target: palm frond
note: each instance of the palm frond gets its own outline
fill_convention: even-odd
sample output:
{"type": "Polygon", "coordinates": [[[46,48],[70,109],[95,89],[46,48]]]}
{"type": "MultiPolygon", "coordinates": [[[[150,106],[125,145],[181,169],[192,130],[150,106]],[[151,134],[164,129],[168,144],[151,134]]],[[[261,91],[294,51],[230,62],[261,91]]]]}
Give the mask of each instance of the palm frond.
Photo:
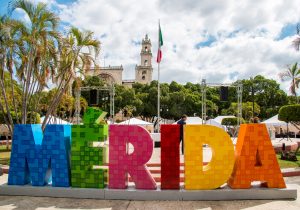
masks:
{"type": "Polygon", "coordinates": [[[12,0],[14,1],[10,1],[8,5],[8,9],[9,15],[12,15],[12,12],[16,9],[18,8],[23,10],[28,16],[31,21],[33,20],[35,7],[33,2],[26,0],[12,0]]]}
{"type": "Polygon", "coordinates": [[[296,49],[295,50],[299,51],[300,45],[300,37],[296,37],[292,42],[292,46],[296,49]]]}

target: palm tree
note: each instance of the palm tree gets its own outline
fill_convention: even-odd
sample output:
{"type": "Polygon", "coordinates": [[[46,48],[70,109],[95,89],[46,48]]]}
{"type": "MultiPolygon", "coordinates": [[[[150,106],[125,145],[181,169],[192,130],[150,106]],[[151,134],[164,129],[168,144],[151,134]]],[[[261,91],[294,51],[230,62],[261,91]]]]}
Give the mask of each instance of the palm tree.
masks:
{"type": "Polygon", "coordinates": [[[297,51],[299,51],[300,47],[300,24],[297,24],[296,30],[297,32],[297,37],[293,40],[292,44],[297,51]]]}
{"type": "Polygon", "coordinates": [[[27,15],[30,21],[30,24],[26,24],[26,28],[22,32],[22,41],[24,44],[22,50],[20,50],[20,58],[22,61],[18,69],[18,73],[21,77],[23,91],[22,96],[22,118],[21,123],[27,123],[27,114],[31,97],[36,90],[43,89],[46,84],[41,82],[41,76],[47,76],[46,72],[51,65],[53,57],[49,57],[52,42],[59,44],[60,36],[59,32],[57,30],[59,19],[55,14],[47,9],[45,3],[39,3],[36,5],[29,1],[23,0],[12,1],[10,6],[11,10],[11,14],[16,9],[22,9],[27,15]]]}
{"type": "MultiPolygon", "coordinates": [[[[10,15],[17,9],[22,9],[27,15],[30,21],[29,24],[22,21],[14,20],[6,17],[0,18],[0,110],[4,116],[5,123],[11,127],[10,130],[13,134],[13,123],[9,101],[7,97],[7,75],[10,75],[11,85],[17,82],[13,79],[17,77],[18,86],[21,90],[21,99],[18,104],[13,98],[13,109],[17,116],[17,123],[24,124],[28,122],[27,115],[33,112],[38,112],[41,96],[41,92],[51,83],[56,85],[55,92],[50,100],[49,104],[42,127],[44,129],[50,117],[56,110],[63,96],[67,91],[72,81],[78,81],[78,74],[84,74],[84,68],[86,60],[86,55],[82,52],[87,48],[90,53],[97,56],[100,50],[100,42],[93,37],[93,33],[89,31],[80,31],[79,29],[72,27],[67,35],[64,37],[58,32],[57,27],[59,23],[59,18],[52,12],[47,9],[46,4],[41,3],[35,4],[30,1],[22,0],[18,0],[10,2],[10,15]],[[20,116],[18,110],[19,108],[21,111],[20,116]]],[[[12,85],[10,91],[17,93],[12,85]]]]}
{"type": "MultiPolygon", "coordinates": [[[[72,80],[76,82],[81,81],[77,78],[80,74],[84,75],[85,65],[86,59],[86,55],[83,51],[88,48],[90,54],[94,53],[96,58],[100,51],[100,41],[93,38],[93,32],[89,31],[81,31],[73,26],[69,32],[66,38],[63,39],[61,49],[60,56],[60,60],[58,66],[58,73],[55,79],[58,83],[58,90],[55,95],[56,100],[53,100],[49,107],[45,117],[45,120],[42,127],[44,128],[50,115],[57,107],[63,95],[67,90],[70,86],[72,80]]],[[[78,89],[80,84],[78,82],[77,89],[78,89]]]]}
{"type": "Polygon", "coordinates": [[[6,59],[7,52],[7,48],[10,42],[8,34],[8,24],[7,26],[8,19],[4,16],[0,18],[0,80],[1,94],[3,98],[4,104],[1,103],[0,108],[4,116],[4,119],[7,124],[10,131],[12,131],[13,122],[11,114],[9,107],[8,102],[5,83],[6,78],[5,75],[5,70],[7,62],[6,59]],[[5,116],[4,113],[8,114],[5,116]]]}
{"type": "Polygon", "coordinates": [[[300,80],[300,69],[298,67],[297,61],[296,63],[288,67],[289,68],[279,74],[279,78],[280,77],[282,81],[284,81],[288,79],[291,79],[290,87],[290,91],[296,98],[297,103],[298,103],[298,99],[296,90],[299,86],[300,80]]]}

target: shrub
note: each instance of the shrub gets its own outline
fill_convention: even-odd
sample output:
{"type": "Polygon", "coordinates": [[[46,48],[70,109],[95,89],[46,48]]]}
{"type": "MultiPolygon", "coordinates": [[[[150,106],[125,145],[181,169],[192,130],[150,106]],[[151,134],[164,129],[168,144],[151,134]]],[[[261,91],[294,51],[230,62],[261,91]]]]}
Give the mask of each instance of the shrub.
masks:
{"type": "Polygon", "coordinates": [[[300,122],[300,105],[298,104],[296,105],[290,105],[282,106],[279,111],[278,119],[282,121],[289,122],[300,122]]]}

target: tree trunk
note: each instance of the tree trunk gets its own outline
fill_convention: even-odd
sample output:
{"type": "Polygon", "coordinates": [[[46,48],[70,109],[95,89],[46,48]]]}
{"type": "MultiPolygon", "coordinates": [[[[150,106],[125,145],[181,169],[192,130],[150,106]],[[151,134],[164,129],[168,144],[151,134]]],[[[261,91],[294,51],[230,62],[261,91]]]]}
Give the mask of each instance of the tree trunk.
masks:
{"type": "Polygon", "coordinates": [[[58,95],[56,96],[58,97],[54,97],[45,116],[44,122],[43,122],[42,126],[42,130],[44,130],[46,126],[46,123],[48,119],[50,114],[56,109],[63,95],[63,94],[68,86],[69,83],[72,77],[73,76],[69,76],[69,77],[66,83],[63,88],[57,91],[60,91],[58,95]]]}
{"type": "Polygon", "coordinates": [[[10,71],[11,86],[12,96],[13,104],[16,117],[16,120],[18,124],[20,123],[19,119],[18,112],[16,105],[15,97],[14,92],[14,85],[13,80],[12,71],[10,71]]]}
{"type": "MultiPolygon", "coordinates": [[[[24,81],[23,94],[24,92],[22,99],[22,123],[25,124],[26,124],[27,118],[27,101],[28,91],[31,79],[32,65],[34,57],[33,55],[35,50],[34,50],[32,46],[30,48],[28,64],[27,65],[27,69],[26,76],[24,75],[25,76],[24,81]]],[[[32,42],[31,44],[33,44],[32,42]]]]}
{"type": "MultiPolygon", "coordinates": [[[[13,122],[11,114],[9,108],[6,94],[5,89],[4,82],[4,78],[3,76],[3,81],[1,78],[0,81],[1,89],[4,100],[5,105],[8,118],[10,124],[13,130],[13,122]]],[[[5,114],[5,112],[2,113],[5,114]]]]}

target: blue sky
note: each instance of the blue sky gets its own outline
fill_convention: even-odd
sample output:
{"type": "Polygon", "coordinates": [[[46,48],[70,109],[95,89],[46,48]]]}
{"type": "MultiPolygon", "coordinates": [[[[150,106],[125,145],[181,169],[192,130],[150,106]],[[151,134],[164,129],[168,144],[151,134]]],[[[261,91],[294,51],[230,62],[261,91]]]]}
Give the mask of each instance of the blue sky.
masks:
{"type": "MultiPolygon", "coordinates": [[[[159,18],[164,38],[163,57],[161,65],[161,79],[167,83],[173,80],[183,83],[188,82],[199,82],[202,78],[206,78],[208,82],[232,82],[237,79],[248,78],[257,74],[261,74],[279,81],[278,74],[289,65],[300,60],[300,52],[296,52],[290,45],[296,34],[296,26],[300,19],[300,8],[297,0],[291,0],[287,3],[283,0],[270,0],[258,1],[246,0],[242,1],[230,0],[152,0],[128,0],[124,1],[114,0],[33,0],[35,3],[40,1],[48,3],[50,9],[56,12],[63,22],[62,29],[67,25],[73,25],[81,29],[94,31],[95,35],[102,43],[102,50],[100,55],[97,59],[98,65],[123,65],[124,69],[123,79],[133,79],[135,65],[139,64],[140,42],[147,32],[152,42],[154,77],[156,80],[157,68],[155,61],[155,57],[157,49],[157,24],[159,18]]],[[[2,16],[7,10],[8,0],[0,0],[0,12],[2,16]]],[[[288,82],[282,82],[282,88],[288,91],[288,82]]],[[[17,17],[25,18],[23,14],[16,12],[17,17]]]]}

